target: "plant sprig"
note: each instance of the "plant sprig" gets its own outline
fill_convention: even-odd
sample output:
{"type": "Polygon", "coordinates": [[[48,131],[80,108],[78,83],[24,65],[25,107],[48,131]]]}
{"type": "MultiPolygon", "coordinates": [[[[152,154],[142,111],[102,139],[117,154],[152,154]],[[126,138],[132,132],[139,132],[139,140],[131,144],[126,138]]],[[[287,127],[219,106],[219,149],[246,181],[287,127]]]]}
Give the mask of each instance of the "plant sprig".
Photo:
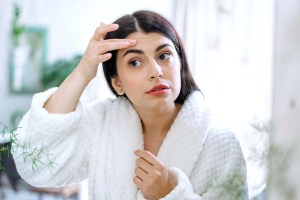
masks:
{"type": "MultiPolygon", "coordinates": [[[[57,164],[51,160],[51,153],[49,153],[49,150],[47,146],[43,144],[41,146],[37,147],[32,147],[30,141],[31,140],[26,140],[22,143],[18,142],[17,135],[16,131],[21,127],[14,126],[11,128],[0,122],[0,124],[2,127],[1,136],[0,134],[0,139],[6,139],[5,136],[7,134],[9,135],[7,140],[11,145],[11,147],[7,145],[1,145],[0,148],[0,155],[2,158],[2,155],[7,156],[11,156],[11,154],[15,152],[16,149],[21,148],[21,152],[22,152],[19,156],[23,156],[23,161],[26,162],[29,158],[32,162],[32,169],[35,173],[39,166],[44,166],[46,165],[51,172],[57,164]]],[[[4,165],[0,162],[0,170],[4,170],[4,165]]]]}

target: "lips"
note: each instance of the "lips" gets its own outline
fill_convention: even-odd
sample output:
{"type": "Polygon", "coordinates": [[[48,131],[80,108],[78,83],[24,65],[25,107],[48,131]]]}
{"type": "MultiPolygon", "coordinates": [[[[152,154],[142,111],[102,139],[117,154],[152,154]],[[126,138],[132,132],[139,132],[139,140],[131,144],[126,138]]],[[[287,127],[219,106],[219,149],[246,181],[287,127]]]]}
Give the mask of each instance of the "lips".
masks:
{"type": "Polygon", "coordinates": [[[169,86],[162,84],[158,84],[160,85],[157,85],[152,88],[148,91],[147,90],[147,94],[155,92],[169,89],[169,86]]]}

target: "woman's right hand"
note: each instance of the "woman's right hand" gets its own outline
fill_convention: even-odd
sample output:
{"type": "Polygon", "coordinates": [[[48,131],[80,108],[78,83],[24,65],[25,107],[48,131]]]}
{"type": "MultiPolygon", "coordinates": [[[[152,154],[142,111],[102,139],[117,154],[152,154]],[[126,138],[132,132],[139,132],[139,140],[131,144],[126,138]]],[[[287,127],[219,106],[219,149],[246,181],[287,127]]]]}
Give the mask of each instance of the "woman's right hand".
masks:
{"type": "Polygon", "coordinates": [[[134,46],[137,41],[130,39],[112,39],[104,40],[107,33],[117,30],[119,28],[118,24],[106,24],[102,23],[95,31],[79,64],[78,65],[76,70],[85,78],[89,80],[93,79],[96,76],[99,64],[106,61],[111,58],[112,54],[107,52],[111,51],[126,48],[130,46],[134,46]]]}
{"type": "Polygon", "coordinates": [[[136,42],[135,40],[123,39],[112,39],[104,40],[107,33],[118,29],[118,24],[110,24],[106,25],[102,23],[96,30],[88,45],[86,50],[81,60],[75,69],[64,81],[60,86],[56,92],[52,95],[44,105],[44,108],[50,113],[68,113],[74,111],[84,90],[90,81],[96,76],[99,64],[111,58],[112,54],[107,52],[111,51],[126,48],[130,46],[134,46],[136,42]]]}

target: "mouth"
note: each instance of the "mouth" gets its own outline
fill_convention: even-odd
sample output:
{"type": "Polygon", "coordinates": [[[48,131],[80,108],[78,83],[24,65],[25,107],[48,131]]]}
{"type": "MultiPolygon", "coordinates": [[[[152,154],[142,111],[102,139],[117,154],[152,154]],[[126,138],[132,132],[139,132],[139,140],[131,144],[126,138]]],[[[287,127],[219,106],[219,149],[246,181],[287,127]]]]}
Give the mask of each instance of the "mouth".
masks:
{"type": "Polygon", "coordinates": [[[165,91],[169,89],[170,89],[170,87],[166,85],[162,84],[158,84],[160,85],[157,85],[150,89],[150,90],[145,93],[150,94],[151,94],[159,92],[165,91]]]}

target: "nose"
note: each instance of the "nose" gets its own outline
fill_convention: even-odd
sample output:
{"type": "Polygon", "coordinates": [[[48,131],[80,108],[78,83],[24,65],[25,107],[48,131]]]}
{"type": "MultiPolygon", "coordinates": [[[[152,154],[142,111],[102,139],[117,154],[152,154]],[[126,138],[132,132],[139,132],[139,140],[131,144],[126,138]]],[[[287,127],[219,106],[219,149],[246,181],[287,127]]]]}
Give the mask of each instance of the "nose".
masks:
{"type": "Polygon", "coordinates": [[[150,63],[149,76],[149,78],[150,80],[155,79],[162,78],[163,76],[163,74],[161,66],[157,64],[158,63],[154,61],[150,63]]]}

